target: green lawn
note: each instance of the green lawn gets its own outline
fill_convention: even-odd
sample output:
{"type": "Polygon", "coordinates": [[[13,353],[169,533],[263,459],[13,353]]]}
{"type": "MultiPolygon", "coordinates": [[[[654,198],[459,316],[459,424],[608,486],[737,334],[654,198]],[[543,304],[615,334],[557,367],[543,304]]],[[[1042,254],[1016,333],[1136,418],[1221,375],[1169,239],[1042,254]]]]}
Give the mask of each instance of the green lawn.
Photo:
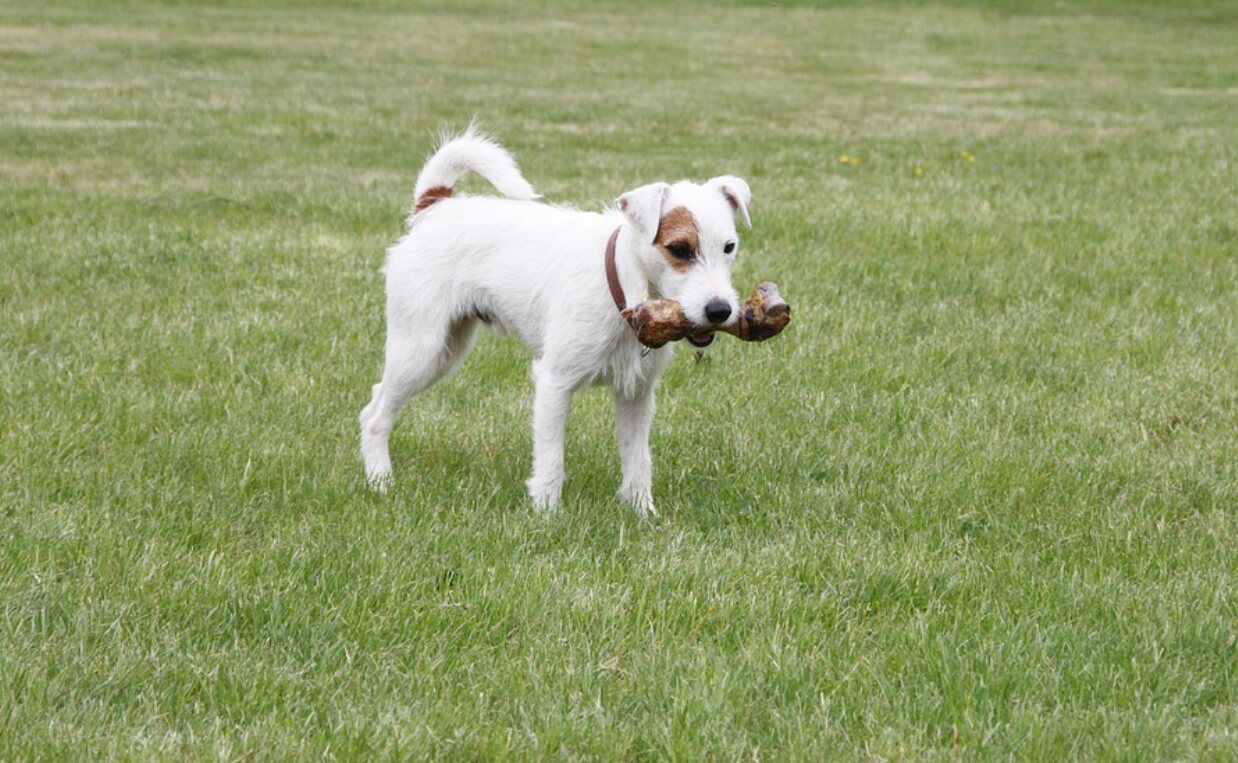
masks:
{"type": "Polygon", "coordinates": [[[1235,759],[1238,748],[1238,14],[1233,3],[770,4],[565,3],[287,4],[0,3],[0,759],[430,757],[479,759],[1235,759]],[[460,373],[409,404],[391,442],[397,482],[386,497],[367,492],[357,454],[356,417],[382,367],[384,249],[400,235],[413,181],[436,131],[476,116],[512,150],[530,181],[551,200],[595,209],[645,181],[739,173],[755,194],[735,284],[777,280],[796,311],[789,331],[763,346],[722,338],[702,363],[683,351],[663,382],[653,441],[660,522],[645,524],[620,508],[609,395],[596,389],[578,397],[569,427],[568,484],[557,516],[535,514],[522,491],[531,460],[529,359],[514,342],[486,337],[460,373]]]}

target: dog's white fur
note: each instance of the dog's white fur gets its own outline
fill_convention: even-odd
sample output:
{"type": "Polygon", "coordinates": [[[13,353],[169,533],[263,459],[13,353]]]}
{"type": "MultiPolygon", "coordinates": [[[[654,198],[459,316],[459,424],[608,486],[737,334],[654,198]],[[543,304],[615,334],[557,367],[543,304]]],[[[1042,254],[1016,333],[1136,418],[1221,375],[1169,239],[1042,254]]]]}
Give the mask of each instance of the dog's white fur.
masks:
{"type": "Polygon", "coordinates": [[[542,203],[504,149],[471,126],[464,134],[444,143],[425,165],[414,187],[415,202],[434,188],[451,188],[468,171],[481,175],[506,197],[446,197],[410,215],[407,234],[388,251],[386,360],[381,382],[373,387],[371,401],[360,414],[362,455],[368,480],[379,490],[387,488],[392,472],[387,440],[402,404],[453,370],[467,356],[482,322],[520,339],[534,354],[533,473],[526,485],[535,507],[555,508],[563,485],[565,425],[573,393],[586,385],[606,384],[613,390],[622,474],[619,496],[643,517],[654,512],[649,436],[658,380],[672,358],[671,347],[647,351],[620,316],[607,285],[603,258],[610,233],[621,227],[616,250],[616,268],[628,306],[659,296],[679,300],[689,318],[703,327],[716,328],[736,319],[739,299],[729,279],[737,245],[735,217],[748,224],[749,187],[742,179],[725,175],[701,185],[688,182],[649,184],[619,196],[616,208],[596,214],[542,203]],[[696,220],[700,246],[690,267],[677,269],[654,241],[664,211],[686,206],[696,220]],[[713,325],[704,317],[705,304],[721,298],[732,308],[728,319],[713,325]]]}

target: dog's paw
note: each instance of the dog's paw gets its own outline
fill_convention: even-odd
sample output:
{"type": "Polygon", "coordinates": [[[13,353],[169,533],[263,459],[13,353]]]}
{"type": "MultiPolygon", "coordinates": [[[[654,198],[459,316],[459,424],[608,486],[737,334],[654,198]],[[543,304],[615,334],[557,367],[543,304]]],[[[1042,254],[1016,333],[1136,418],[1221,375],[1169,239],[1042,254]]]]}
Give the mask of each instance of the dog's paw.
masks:
{"type": "Polygon", "coordinates": [[[389,464],[386,469],[378,468],[366,468],[366,477],[367,483],[371,490],[384,495],[388,490],[393,480],[392,473],[389,464]]]}
{"type": "MultiPolygon", "coordinates": [[[[385,437],[369,432],[363,425],[361,440],[361,458],[364,465],[365,476],[368,484],[373,491],[380,493],[385,493],[392,482],[392,464],[387,449],[385,437]]],[[[361,415],[364,421],[365,412],[361,415]]]]}
{"type": "Polygon", "coordinates": [[[543,513],[551,513],[557,511],[561,490],[561,484],[545,484],[531,478],[526,483],[527,492],[536,511],[543,513]]]}
{"type": "Polygon", "coordinates": [[[391,462],[381,458],[377,458],[372,462],[365,462],[365,481],[375,493],[386,493],[391,486],[391,462]]]}
{"type": "Polygon", "coordinates": [[[652,519],[657,517],[658,513],[655,508],[651,493],[647,490],[633,492],[621,491],[619,497],[622,502],[631,507],[640,519],[652,519]]]}

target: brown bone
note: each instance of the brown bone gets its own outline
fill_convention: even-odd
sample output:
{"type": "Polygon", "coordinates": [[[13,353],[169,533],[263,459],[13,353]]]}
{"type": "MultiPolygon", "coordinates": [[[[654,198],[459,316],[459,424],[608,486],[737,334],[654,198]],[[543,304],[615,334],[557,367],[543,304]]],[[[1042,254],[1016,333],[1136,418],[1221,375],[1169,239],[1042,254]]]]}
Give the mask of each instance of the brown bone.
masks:
{"type": "Polygon", "coordinates": [[[636,332],[638,340],[647,347],[658,348],[669,342],[693,336],[705,336],[717,331],[731,334],[745,341],[763,341],[778,334],[790,322],[790,308],[781,295],[777,286],[770,281],[758,285],[747,301],[740,306],[738,318],[735,323],[714,329],[705,329],[688,320],[677,301],[666,299],[647,301],[622,311],[622,316],[636,332]]]}

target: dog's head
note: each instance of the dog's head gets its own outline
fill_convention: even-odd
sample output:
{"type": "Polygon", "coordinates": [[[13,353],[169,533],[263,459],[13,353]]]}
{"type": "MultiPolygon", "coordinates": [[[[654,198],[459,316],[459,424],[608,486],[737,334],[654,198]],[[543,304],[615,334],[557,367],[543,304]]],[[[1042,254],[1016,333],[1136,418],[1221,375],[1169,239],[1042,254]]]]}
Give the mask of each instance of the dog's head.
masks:
{"type": "Polygon", "coordinates": [[[736,320],[740,302],[731,282],[731,270],[740,245],[735,222],[739,218],[749,229],[751,225],[747,209],[751,196],[747,183],[738,177],[721,176],[702,184],[680,182],[675,184],[655,183],[637,188],[620,196],[616,202],[636,240],[639,260],[649,282],[659,297],[673,299],[680,303],[687,318],[704,329],[721,327],[736,320]]]}

